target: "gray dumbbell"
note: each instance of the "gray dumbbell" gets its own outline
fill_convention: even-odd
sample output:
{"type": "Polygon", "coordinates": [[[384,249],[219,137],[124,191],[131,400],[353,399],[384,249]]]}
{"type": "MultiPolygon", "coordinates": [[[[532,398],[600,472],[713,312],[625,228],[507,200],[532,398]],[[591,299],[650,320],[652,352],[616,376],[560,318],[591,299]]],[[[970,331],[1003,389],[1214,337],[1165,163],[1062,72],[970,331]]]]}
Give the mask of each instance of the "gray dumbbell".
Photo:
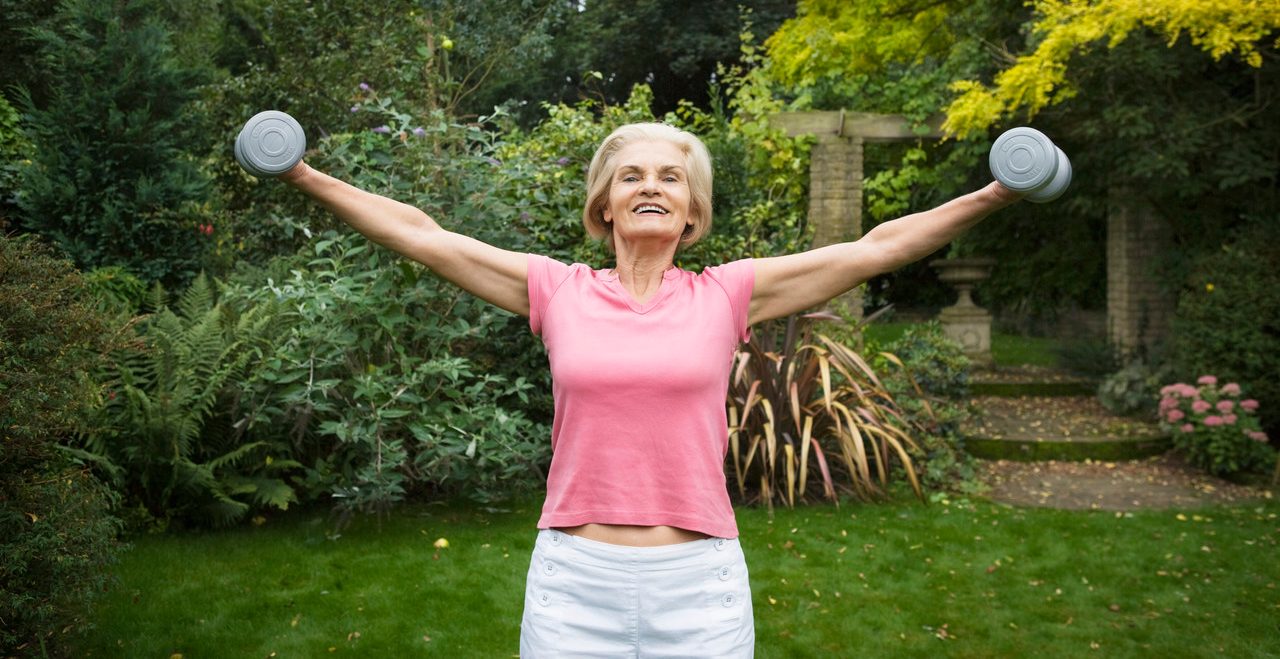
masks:
{"type": "Polygon", "coordinates": [[[302,158],[306,145],[305,135],[300,124],[286,113],[277,111],[264,111],[255,115],[247,121],[235,140],[234,153],[239,164],[249,173],[258,177],[275,177],[292,169],[302,158]]]}
{"type": "Polygon", "coordinates": [[[1071,182],[1072,174],[1071,164],[1065,153],[1040,131],[1027,127],[1017,127],[1004,132],[993,144],[989,158],[989,163],[992,174],[1000,183],[1011,190],[1024,194],[1027,200],[1036,203],[1045,203],[1056,199],[1063,194],[1071,182]]]}

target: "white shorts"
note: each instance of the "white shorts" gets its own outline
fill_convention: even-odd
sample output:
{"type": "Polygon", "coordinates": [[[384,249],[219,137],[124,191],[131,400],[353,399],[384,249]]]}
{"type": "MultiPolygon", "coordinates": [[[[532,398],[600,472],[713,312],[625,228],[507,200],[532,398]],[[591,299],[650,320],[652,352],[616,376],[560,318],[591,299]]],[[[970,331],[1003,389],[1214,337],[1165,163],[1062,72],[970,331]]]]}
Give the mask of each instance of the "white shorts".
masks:
{"type": "Polygon", "coordinates": [[[713,538],[657,547],[619,546],[576,537],[556,530],[539,530],[528,574],[521,630],[520,657],[527,659],[554,657],[753,657],[754,625],[747,568],[738,539],[713,538]]]}

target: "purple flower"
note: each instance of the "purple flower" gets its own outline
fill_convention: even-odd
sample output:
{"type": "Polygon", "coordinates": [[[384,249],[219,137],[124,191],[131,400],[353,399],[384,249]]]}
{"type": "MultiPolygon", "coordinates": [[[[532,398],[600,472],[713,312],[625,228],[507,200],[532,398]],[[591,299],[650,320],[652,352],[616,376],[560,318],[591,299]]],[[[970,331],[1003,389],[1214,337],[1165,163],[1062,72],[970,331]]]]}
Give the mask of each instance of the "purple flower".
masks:
{"type": "Polygon", "coordinates": [[[420,126],[419,127],[415,127],[412,131],[414,135],[419,137],[424,136],[426,132],[425,129],[420,126]]]}
{"type": "Polygon", "coordinates": [[[388,134],[392,131],[390,129],[387,125],[383,125],[372,129],[373,132],[377,133],[388,134]]]}
{"type": "Polygon", "coordinates": [[[557,164],[560,166],[566,166],[570,163],[570,159],[567,157],[562,157],[557,160],[557,164]]]}
{"type": "Polygon", "coordinates": [[[502,162],[497,159],[492,157],[488,157],[484,160],[489,164],[493,166],[500,166],[502,162]]]}
{"type": "Polygon", "coordinates": [[[366,92],[371,90],[371,89],[370,85],[366,82],[361,82],[359,85],[359,89],[366,92]]]}
{"type": "Polygon", "coordinates": [[[530,214],[526,211],[522,211],[520,214],[520,220],[528,222],[531,218],[530,214]]]}
{"type": "Polygon", "coordinates": [[[350,108],[350,112],[354,113],[359,112],[360,108],[359,105],[354,105],[350,108]]]}

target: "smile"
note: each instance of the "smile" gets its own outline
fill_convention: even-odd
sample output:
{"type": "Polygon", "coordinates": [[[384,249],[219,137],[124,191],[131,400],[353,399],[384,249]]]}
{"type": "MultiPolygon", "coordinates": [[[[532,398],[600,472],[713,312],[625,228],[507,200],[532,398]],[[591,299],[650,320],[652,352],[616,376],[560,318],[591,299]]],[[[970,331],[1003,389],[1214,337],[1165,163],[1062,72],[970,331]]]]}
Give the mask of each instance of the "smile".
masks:
{"type": "Polygon", "coordinates": [[[659,206],[651,204],[645,204],[637,207],[632,211],[638,214],[658,214],[662,215],[669,214],[667,210],[659,206]]]}

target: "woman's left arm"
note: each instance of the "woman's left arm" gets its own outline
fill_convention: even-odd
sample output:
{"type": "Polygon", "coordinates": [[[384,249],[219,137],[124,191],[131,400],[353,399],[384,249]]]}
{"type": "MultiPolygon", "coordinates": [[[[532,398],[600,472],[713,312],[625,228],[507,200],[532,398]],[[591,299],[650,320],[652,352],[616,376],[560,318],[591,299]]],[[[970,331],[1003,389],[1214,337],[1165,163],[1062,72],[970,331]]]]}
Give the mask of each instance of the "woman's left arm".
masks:
{"type": "Polygon", "coordinates": [[[983,189],[957,198],[935,208],[880,224],[856,241],[822,247],[801,253],[755,260],[755,282],[750,305],[749,320],[751,324],[810,309],[835,297],[879,274],[889,272],[929,255],[992,213],[1021,199],[1020,195],[994,181],[983,189]]]}

